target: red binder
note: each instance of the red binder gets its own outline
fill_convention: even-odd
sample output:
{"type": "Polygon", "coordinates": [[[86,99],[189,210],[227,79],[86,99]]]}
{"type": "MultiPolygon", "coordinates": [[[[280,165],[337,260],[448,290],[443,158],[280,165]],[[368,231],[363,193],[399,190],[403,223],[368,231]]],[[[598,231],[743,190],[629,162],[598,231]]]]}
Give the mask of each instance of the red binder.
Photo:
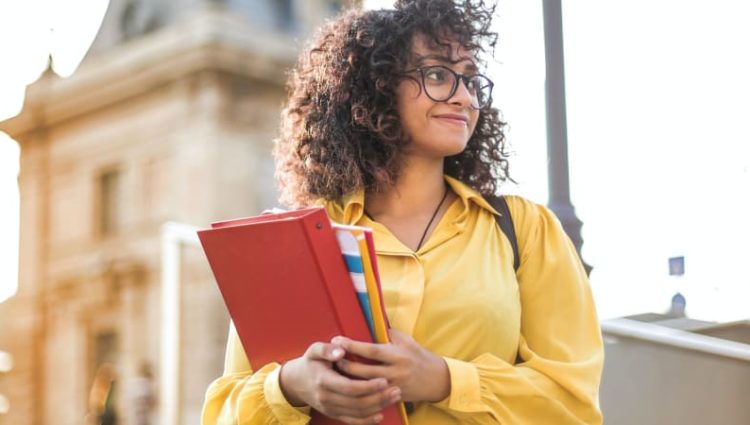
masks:
{"type": "MultiPolygon", "coordinates": [[[[251,365],[256,369],[270,362],[282,363],[303,354],[309,345],[315,342],[326,342],[336,335],[343,335],[357,340],[373,342],[328,218],[324,208],[318,207],[277,214],[270,214],[212,224],[212,229],[199,231],[198,234],[216,280],[251,365]]],[[[383,409],[383,424],[404,425],[396,405],[383,409]]],[[[341,423],[314,411],[311,424],[337,424],[341,423]]]]}

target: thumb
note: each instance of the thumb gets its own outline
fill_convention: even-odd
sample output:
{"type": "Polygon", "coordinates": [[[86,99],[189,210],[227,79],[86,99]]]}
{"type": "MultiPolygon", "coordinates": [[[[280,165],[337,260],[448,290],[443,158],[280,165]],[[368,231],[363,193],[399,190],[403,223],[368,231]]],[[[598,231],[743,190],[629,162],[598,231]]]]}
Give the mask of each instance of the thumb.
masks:
{"type": "Polygon", "coordinates": [[[341,346],[334,344],[329,344],[330,348],[329,353],[328,360],[332,362],[336,362],[340,360],[344,357],[345,353],[345,351],[341,346]]]}
{"type": "Polygon", "coordinates": [[[315,343],[310,346],[307,352],[307,357],[314,360],[322,360],[330,362],[335,362],[343,358],[345,354],[344,348],[336,344],[320,343],[315,343]]]}

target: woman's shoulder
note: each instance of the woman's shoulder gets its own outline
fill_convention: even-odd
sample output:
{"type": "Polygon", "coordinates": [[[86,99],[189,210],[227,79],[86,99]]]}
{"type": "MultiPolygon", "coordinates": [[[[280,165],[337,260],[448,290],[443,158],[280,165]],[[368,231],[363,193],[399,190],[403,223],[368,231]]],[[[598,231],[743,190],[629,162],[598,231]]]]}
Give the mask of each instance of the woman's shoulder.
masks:
{"type": "Polygon", "coordinates": [[[519,219],[524,218],[530,215],[534,215],[539,214],[540,210],[545,210],[546,207],[523,196],[514,194],[501,195],[505,199],[511,214],[512,218],[518,217],[519,219]]]}
{"type": "Polygon", "coordinates": [[[517,233],[523,233],[532,231],[540,227],[550,228],[562,228],[556,215],[546,206],[519,195],[512,194],[510,195],[504,195],[509,211],[517,233]]]}

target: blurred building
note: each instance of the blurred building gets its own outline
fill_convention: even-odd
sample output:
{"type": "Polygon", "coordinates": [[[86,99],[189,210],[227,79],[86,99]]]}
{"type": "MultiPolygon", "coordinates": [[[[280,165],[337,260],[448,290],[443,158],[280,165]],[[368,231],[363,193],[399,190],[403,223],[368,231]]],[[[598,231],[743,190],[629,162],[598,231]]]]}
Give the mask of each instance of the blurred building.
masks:
{"type": "MultiPolygon", "coordinates": [[[[90,390],[96,372],[105,362],[115,365],[118,414],[130,424],[129,393],[142,365],[150,365],[158,377],[160,349],[160,226],[169,220],[203,227],[212,221],[254,214],[277,203],[270,152],[284,95],[285,70],[294,60],[301,40],[324,19],[342,9],[343,0],[111,0],[99,34],[81,68],[69,79],[60,79],[49,73],[28,88],[23,113],[0,124],[0,128],[20,143],[21,151],[20,185],[21,211],[19,289],[15,297],[0,305],[0,347],[13,355],[15,368],[0,379],[0,392],[10,400],[10,413],[0,417],[0,424],[81,425],[89,409],[90,390]]],[[[183,248],[179,301],[182,337],[178,351],[179,372],[178,417],[181,424],[198,424],[204,391],[211,380],[221,374],[228,318],[202,252],[197,248],[183,248]]]]}

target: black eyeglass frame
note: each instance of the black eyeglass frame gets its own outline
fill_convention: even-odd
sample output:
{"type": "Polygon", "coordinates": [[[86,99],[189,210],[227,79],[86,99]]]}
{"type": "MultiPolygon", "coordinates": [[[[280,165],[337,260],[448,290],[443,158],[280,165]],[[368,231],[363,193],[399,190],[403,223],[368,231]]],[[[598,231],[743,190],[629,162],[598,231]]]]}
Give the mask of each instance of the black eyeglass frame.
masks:
{"type": "Polygon", "coordinates": [[[489,87],[489,90],[486,102],[482,105],[479,105],[479,97],[475,96],[478,106],[470,105],[474,110],[480,110],[488,108],[492,101],[492,91],[494,87],[494,82],[484,75],[479,73],[470,75],[466,75],[458,73],[448,67],[441,65],[430,65],[428,66],[420,67],[407,70],[405,73],[419,72],[421,77],[420,82],[421,88],[430,99],[436,102],[446,102],[454,96],[459,86],[459,81],[463,82],[468,91],[468,85],[470,80],[478,76],[482,78],[488,82],[488,85],[483,87],[489,87]],[[431,96],[425,85],[425,71],[430,70],[436,68],[440,68],[454,74],[454,84],[448,96],[444,99],[437,99],[431,96]]]}

